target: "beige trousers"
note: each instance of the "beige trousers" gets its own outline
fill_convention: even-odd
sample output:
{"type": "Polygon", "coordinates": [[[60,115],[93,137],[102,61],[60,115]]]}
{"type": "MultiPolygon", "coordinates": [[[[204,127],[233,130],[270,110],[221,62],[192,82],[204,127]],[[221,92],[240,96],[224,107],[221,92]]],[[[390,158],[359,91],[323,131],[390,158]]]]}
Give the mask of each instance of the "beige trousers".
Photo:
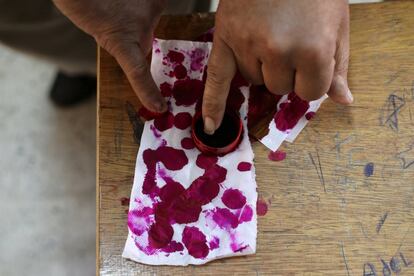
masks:
{"type": "MultiPolygon", "coordinates": [[[[69,74],[96,73],[96,44],[94,39],[80,30],[56,9],[51,0],[0,0],[0,43],[15,49],[38,57],[49,61],[57,66],[61,70],[69,74]]],[[[195,0],[178,0],[174,1],[169,1],[166,13],[172,14],[189,13],[193,11],[195,6],[195,0]]]]}

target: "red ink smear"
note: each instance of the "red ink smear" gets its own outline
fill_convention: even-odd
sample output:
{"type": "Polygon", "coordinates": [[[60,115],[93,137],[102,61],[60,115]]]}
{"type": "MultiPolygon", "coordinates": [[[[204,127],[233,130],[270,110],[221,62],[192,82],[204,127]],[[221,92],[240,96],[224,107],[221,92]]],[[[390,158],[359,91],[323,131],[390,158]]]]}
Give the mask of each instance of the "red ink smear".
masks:
{"type": "Polygon", "coordinates": [[[163,115],[162,113],[153,112],[144,107],[141,107],[138,111],[138,115],[146,120],[150,120],[154,119],[163,115]]]}
{"type": "Polygon", "coordinates": [[[139,236],[146,231],[147,231],[152,220],[153,219],[149,216],[153,214],[153,209],[149,207],[145,207],[140,210],[133,210],[128,213],[128,223],[127,221],[128,226],[131,231],[132,232],[138,236],[139,236]]]}
{"type": "Polygon", "coordinates": [[[189,150],[194,148],[195,146],[195,145],[192,138],[186,137],[181,140],[181,144],[182,148],[186,149],[190,149],[189,150]]]}
{"type": "Polygon", "coordinates": [[[192,121],[192,117],[190,113],[186,112],[181,112],[177,114],[176,114],[174,118],[174,123],[175,127],[176,127],[183,130],[191,126],[192,121]]]}
{"type": "Polygon", "coordinates": [[[214,236],[213,235],[213,239],[211,241],[210,239],[209,246],[210,250],[213,250],[219,248],[220,242],[219,238],[214,236]]]}
{"type": "Polygon", "coordinates": [[[272,161],[281,161],[285,159],[286,157],[286,152],[279,150],[272,152],[271,150],[268,155],[268,159],[272,161]]]}
{"type": "Polygon", "coordinates": [[[270,113],[274,114],[278,102],[282,96],[278,95],[271,94],[264,85],[258,86],[253,86],[253,84],[250,88],[248,110],[248,128],[254,127],[258,122],[267,117],[270,113]]]}
{"type": "Polygon", "coordinates": [[[172,90],[176,103],[177,106],[189,106],[195,103],[199,99],[200,99],[203,93],[204,89],[204,85],[202,81],[194,79],[187,79],[185,80],[178,80],[175,82],[172,90]]]}
{"type": "Polygon", "coordinates": [[[155,53],[160,53],[161,52],[159,48],[157,48],[156,50],[155,48],[155,53]]]}
{"type": "Polygon", "coordinates": [[[172,94],[172,88],[171,84],[170,84],[166,82],[165,82],[161,84],[160,85],[160,89],[162,96],[167,97],[171,96],[172,94]]]}
{"type": "Polygon", "coordinates": [[[168,246],[162,249],[163,252],[168,253],[180,252],[184,250],[184,248],[183,244],[175,241],[171,241],[168,245],[168,246]]]}
{"type": "Polygon", "coordinates": [[[209,155],[205,155],[201,153],[197,156],[196,163],[197,166],[203,169],[207,169],[211,167],[217,163],[218,159],[218,157],[217,156],[209,155]]]}
{"type": "Polygon", "coordinates": [[[203,62],[206,56],[204,50],[200,48],[197,48],[192,51],[191,50],[190,56],[191,62],[190,66],[191,70],[195,71],[200,70],[203,68],[203,62]]]}
{"type": "Polygon", "coordinates": [[[216,207],[213,211],[212,216],[213,221],[221,228],[224,229],[236,228],[238,225],[238,219],[229,209],[216,207]]]}
{"type": "Polygon", "coordinates": [[[253,215],[253,211],[251,207],[247,205],[243,208],[243,209],[239,217],[239,223],[246,222],[248,222],[252,220],[253,215]]]}
{"type": "Polygon", "coordinates": [[[238,165],[237,169],[240,171],[250,171],[252,166],[252,164],[248,162],[240,162],[238,165]]]}
{"type": "Polygon", "coordinates": [[[184,56],[182,53],[176,51],[170,50],[167,55],[167,59],[168,58],[170,62],[175,63],[181,63],[183,62],[185,57],[184,56]]]}
{"type": "Polygon", "coordinates": [[[161,136],[161,135],[154,126],[155,125],[150,125],[150,129],[153,133],[153,134],[156,138],[160,138],[161,136]]]}
{"type": "Polygon", "coordinates": [[[209,251],[205,235],[196,227],[192,227],[186,226],[184,229],[183,233],[182,240],[190,255],[194,257],[195,258],[204,258],[208,255],[209,251]]]}
{"type": "Polygon", "coordinates": [[[309,111],[311,112],[307,112],[305,115],[305,118],[308,120],[310,120],[314,117],[316,113],[312,111],[309,111]]]}
{"type": "Polygon", "coordinates": [[[172,227],[170,224],[166,223],[159,223],[157,222],[152,225],[151,225],[150,229],[148,233],[149,237],[149,244],[151,247],[158,248],[162,248],[167,246],[170,242],[172,238],[174,232],[172,227]]]}
{"type": "Polygon", "coordinates": [[[197,201],[193,199],[184,197],[186,196],[184,194],[172,202],[168,209],[168,213],[173,222],[181,224],[196,222],[198,219],[202,209],[202,205],[197,201]]]}
{"type": "Polygon", "coordinates": [[[154,127],[160,131],[164,131],[168,129],[172,128],[174,121],[174,117],[172,113],[168,111],[161,116],[155,118],[154,121],[154,127]]]}
{"type": "Polygon", "coordinates": [[[130,200],[130,198],[128,197],[124,197],[120,198],[121,205],[124,206],[129,206],[130,200]]]}
{"type": "Polygon", "coordinates": [[[176,66],[173,72],[173,76],[174,76],[178,79],[183,79],[187,77],[187,70],[184,65],[183,67],[183,65],[180,65],[182,64],[176,66]]]}
{"type": "Polygon", "coordinates": [[[225,206],[231,209],[239,209],[243,207],[246,203],[246,198],[239,189],[227,189],[223,194],[222,198],[222,202],[223,202],[225,206]]]}
{"type": "Polygon", "coordinates": [[[280,108],[274,117],[274,121],[276,125],[276,128],[282,131],[286,131],[286,130],[291,129],[296,125],[299,120],[305,113],[309,108],[309,103],[301,99],[295,94],[293,92],[288,95],[288,100],[285,102],[280,104],[280,108]]]}
{"type": "Polygon", "coordinates": [[[260,216],[262,216],[266,215],[266,214],[268,210],[268,206],[266,202],[262,199],[258,199],[256,207],[257,214],[260,216]]]}

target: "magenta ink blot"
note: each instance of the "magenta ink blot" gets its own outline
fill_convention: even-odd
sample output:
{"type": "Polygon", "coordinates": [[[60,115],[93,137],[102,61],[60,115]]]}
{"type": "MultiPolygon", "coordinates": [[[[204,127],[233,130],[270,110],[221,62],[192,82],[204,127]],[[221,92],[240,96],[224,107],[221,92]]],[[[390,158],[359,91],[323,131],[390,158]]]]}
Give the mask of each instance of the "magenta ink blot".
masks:
{"type": "Polygon", "coordinates": [[[220,126],[213,135],[209,135],[204,132],[204,125],[202,117],[200,112],[196,113],[193,119],[192,126],[191,134],[194,141],[195,146],[203,153],[210,155],[224,155],[235,150],[241,141],[242,139],[243,128],[243,124],[241,120],[237,114],[229,111],[226,111],[224,115],[223,120],[220,126]]]}

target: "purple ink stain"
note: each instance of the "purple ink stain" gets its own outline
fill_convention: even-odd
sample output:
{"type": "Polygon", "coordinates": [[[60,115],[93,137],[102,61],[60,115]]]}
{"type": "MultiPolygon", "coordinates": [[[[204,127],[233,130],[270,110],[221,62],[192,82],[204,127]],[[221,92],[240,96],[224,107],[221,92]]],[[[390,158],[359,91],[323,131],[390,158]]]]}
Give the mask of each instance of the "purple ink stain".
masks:
{"type": "Polygon", "coordinates": [[[181,144],[182,148],[190,150],[190,149],[194,149],[195,147],[195,145],[192,138],[186,137],[181,140],[181,144]]]}
{"type": "Polygon", "coordinates": [[[197,48],[190,52],[191,63],[190,68],[194,71],[200,70],[202,69],[204,65],[203,62],[205,58],[205,54],[204,50],[200,48],[197,48]]]}
{"type": "Polygon", "coordinates": [[[219,248],[220,242],[219,238],[214,236],[213,235],[213,239],[211,241],[210,239],[209,246],[210,250],[213,250],[219,248]]]}
{"type": "Polygon", "coordinates": [[[178,65],[174,68],[173,75],[174,76],[178,79],[183,79],[187,77],[187,69],[181,64],[179,65],[178,65]]]}
{"type": "Polygon", "coordinates": [[[186,112],[181,112],[177,114],[176,114],[174,118],[174,126],[178,128],[179,129],[183,130],[191,126],[192,121],[192,117],[190,113],[186,112]]]}
{"type": "Polygon", "coordinates": [[[311,112],[307,112],[305,115],[305,118],[308,120],[310,120],[314,117],[316,113],[312,111],[309,111],[311,112]]]}
{"type": "Polygon", "coordinates": [[[155,127],[154,125],[150,125],[150,129],[155,137],[158,138],[162,137],[161,136],[161,135],[155,127]]]}
{"type": "Polygon", "coordinates": [[[273,152],[271,150],[268,155],[268,159],[272,161],[281,161],[285,159],[286,157],[286,152],[278,150],[273,152]]]}
{"type": "Polygon", "coordinates": [[[268,206],[266,202],[262,199],[258,199],[257,203],[256,208],[257,215],[262,216],[266,215],[266,214],[268,210],[268,206]]]}
{"type": "Polygon", "coordinates": [[[293,92],[288,95],[288,100],[280,104],[280,108],[278,112],[274,115],[274,120],[277,129],[281,131],[285,131],[291,129],[296,125],[299,120],[306,112],[309,108],[309,103],[301,99],[295,94],[293,92]]]}
{"type": "Polygon", "coordinates": [[[180,252],[184,250],[184,247],[182,243],[174,241],[171,241],[167,246],[162,249],[163,252],[168,253],[180,252]]]}
{"type": "Polygon", "coordinates": [[[248,222],[252,220],[253,216],[253,211],[251,207],[247,205],[243,208],[243,209],[239,217],[239,223],[246,222],[248,222]]]}
{"type": "Polygon", "coordinates": [[[366,177],[369,177],[373,175],[374,171],[374,163],[370,162],[371,163],[367,163],[364,167],[364,173],[366,177]]]}
{"type": "Polygon", "coordinates": [[[239,189],[227,189],[223,194],[222,198],[222,202],[223,202],[225,206],[231,209],[239,209],[243,207],[246,203],[246,198],[239,189]]]}
{"type": "Polygon", "coordinates": [[[252,166],[252,164],[248,162],[240,162],[238,165],[237,169],[240,171],[250,171],[252,166]]]}
{"type": "Polygon", "coordinates": [[[145,207],[139,210],[133,210],[128,213],[128,223],[127,221],[128,226],[132,233],[133,233],[138,236],[142,235],[144,232],[148,230],[149,226],[153,219],[151,216],[153,213],[153,209],[149,207],[145,207]]]}
{"type": "Polygon", "coordinates": [[[182,236],[182,240],[190,255],[194,257],[195,258],[203,259],[204,258],[208,255],[209,251],[209,246],[208,248],[207,243],[205,235],[196,227],[192,227],[186,226],[184,229],[182,236]]]}
{"type": "Polygon", "coordinates": [[[224,229],[237,228],[238,224],[238,219],[229,209],[216,207],[212,212],[212,218],[215,223],[222,229],[224,229]]]}

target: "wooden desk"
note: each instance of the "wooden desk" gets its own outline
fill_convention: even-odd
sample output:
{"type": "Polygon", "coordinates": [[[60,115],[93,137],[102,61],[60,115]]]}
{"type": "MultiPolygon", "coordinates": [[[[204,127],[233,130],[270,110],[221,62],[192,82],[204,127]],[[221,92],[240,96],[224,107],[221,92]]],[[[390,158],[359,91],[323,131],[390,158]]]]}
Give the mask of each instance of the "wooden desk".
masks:
{"type": "MultiPolygon", "coordinates": [[[[269,212],[258,220],[258,242],[257,255],[224,259],[197,267],[158,267],[139,264],[120,258],[127,233],[125,206],[119,200],[130,195],[139,138],[140,125],[135,116],[137,101],[117,63],[104,51],[100,50],[98,129],[97,228],[97,267],[102,275],[362,275],[365,267],[365,275],[389,275],[387,269],[395,275],[394,271],[400,271],[400,275],[414,275],[414,11],[414,2],[389,2],[380,4],[351,5],[351,55],[349,80],[356,102],[350,107],[338,106],[327,100],[312,121],[293,144],[284,144],[282,149],[287,152],[287,159],[277,163],[267,160],[268,149],[258,143],[254,144],[259,195],[269,203],[269,212]],[[365,176],[365,165],[372,162],[374,168],[372,176],[365,176]],[[369,274],[374,268],[376,273],[369,274]]],[[[164,18],[157,32],[162,37],[174,35],[174,38],[190,39],[214,24],[211,16],[164,18]],[[183,24],[187,27],[177,33],[171,31],[183,24]]]]}

